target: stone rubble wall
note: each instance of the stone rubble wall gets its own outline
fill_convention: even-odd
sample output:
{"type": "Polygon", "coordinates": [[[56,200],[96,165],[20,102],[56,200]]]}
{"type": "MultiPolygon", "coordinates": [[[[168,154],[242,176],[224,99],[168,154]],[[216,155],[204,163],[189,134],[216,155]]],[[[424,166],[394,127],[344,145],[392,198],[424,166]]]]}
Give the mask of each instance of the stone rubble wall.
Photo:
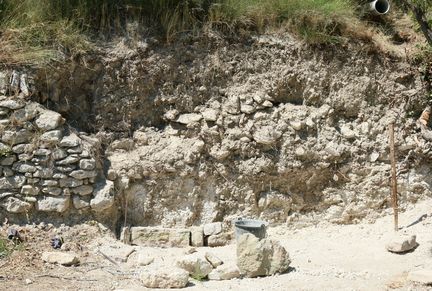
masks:
{"type": "Polygon", "coordinates": [[[84,134],[78,134],[65,125],[65,119],[58,113],[48,110],[39,104],[34,102],[26,101],[21,98],[0,96],[0,213],[13,214],[26,214],[38,212],[61,213],[74,210],[83,211],[92,210],[98,212],[105,210],[113,205],[114,200],[112,183],[104,181],[98,160],[99,140],[84,134]]]}
{"type": "MultiPolygon", "coordinates": [[[[182,41],[168,45],[150,38],[134,43],[126,41],[108,44],[84,65],[76,62],[25,74],[9,73],[0,77],[0,92],[26,98],[26,89],[38,88],[29,97],[61,114],[71,126],[93,133],[102,145],[103,171],[97,172],[101,182],[91,176],[94,170],[80,168],[81,153],[68,152],[70,148],[59,146],[69,155],[60,159],[64,165],[53,162],[54,172],[79,182],[60,185],[61,175],[54,186],[27,183],[34,178],[26,165],[12,167],[14,163],[22,164],[19,152],[6,172],[14,184],[9,200],[28,204],[34,210],[43,206],[43,196],[54,198],[62,197],[69,202],[71,211],[77,208],[94,210],[109,220],[130,226],[190,227],[218,221],[229,226],[234,218],[244,217],[297,226],[314,224],[318,221],[337,223],[354,223],[364,219],[372,221],[383,214],[391,212],[390,193],[390,164],[388,152],[388,123],[395,120],[398,161],[398,184],[401,212],[416,201],[432,197],[431,161],[432,133],[415,122],[428,103],[425,83],[417,67],[403,59],[376,53],[366,53],[362,45],[352,44],[337,49],[308,47],[288,35],[282,36],[261,35],[241,41],[187,37],[182,41]],[[23,185],[25,193],[37,186],[40,195],[29,203],[21,193],[23,185]],[[93,193],[86,195],[72,193],[72,189],[80,189],[93,184],[93,193]],[[47,187],[61,188],[58,196],[41,191],[47,187]],[[30,76],[27,87],[20,85],[24,75],[30,76]],[[114,208],[122,218],[112,215],[114,208]]],[[[55,128],[41,132],[42,144],[61,143],[63,137],[57,137],[55,128]]],[[[220,235],[207,237],[207,243],[217,245],[226,238],[220,235]]],[[[25,128],[16,126],[13,134],[20,136],[25,128]]],[[[89,139],[84,135],[78,135],[83,144],[89,139]]],[[[40,149],[54,151],[53,147],[43,145],[40,149]]],[[[62,133],[67,136],[72,134],[67,130],[62,133]]]]}

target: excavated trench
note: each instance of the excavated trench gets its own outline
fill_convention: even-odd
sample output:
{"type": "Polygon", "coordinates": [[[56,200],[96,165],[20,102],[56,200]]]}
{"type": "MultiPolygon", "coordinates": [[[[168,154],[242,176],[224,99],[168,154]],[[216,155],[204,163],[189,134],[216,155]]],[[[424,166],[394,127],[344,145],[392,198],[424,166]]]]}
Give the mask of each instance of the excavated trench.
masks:
{"type": "Polygon", "coordinates": [[[95,137],[100,141],[101,179],[113,182],[115,203],[98,215],[118,225],[142,225],[187,226],[216,221],[228,221],[238,216],[259,218],[276,223],[295,222],[308,224],[319,219],[337,223],[351,223],[364,219],[374,219],[387,211],[389,206],[389,162],[387,150],[387,126],[393,119],[396,123],[399,154],[401,210],[409,203],[431,196],[429,141],[422,133],[415,120],[426,104],[426,86],[414,65],[390,57],[356,53],[357,47],[324,50],[308,47],[288,36],[269,36],[263,35],[242,43],[208,39],[197,41],[191,38],[172,45],[160,44],[154,41],[131,44],[124,42],[113,44],[87,62],[73,63],[53,69],[40,69],[34,74],[35,92],[31,99],[64,116],[70,127],[95,137]]]}

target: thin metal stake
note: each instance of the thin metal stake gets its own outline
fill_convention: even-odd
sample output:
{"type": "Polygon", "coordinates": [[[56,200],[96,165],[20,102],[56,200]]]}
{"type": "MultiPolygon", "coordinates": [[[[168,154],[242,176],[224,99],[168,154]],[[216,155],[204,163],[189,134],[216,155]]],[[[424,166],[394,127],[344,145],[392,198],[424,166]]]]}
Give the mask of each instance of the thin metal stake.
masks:
{"type": "Polygon", "coordinates": [[[398,231],[398,202],[397,189],[396,168],[395,152],[394,137],[394,123],[390,123],[392,124],[389,124],[389,128],[390,150],[391,170],[392,180],[391,178],[392,194],[392,202],[394,213],[394,227],[395,231],[398,231]]]}

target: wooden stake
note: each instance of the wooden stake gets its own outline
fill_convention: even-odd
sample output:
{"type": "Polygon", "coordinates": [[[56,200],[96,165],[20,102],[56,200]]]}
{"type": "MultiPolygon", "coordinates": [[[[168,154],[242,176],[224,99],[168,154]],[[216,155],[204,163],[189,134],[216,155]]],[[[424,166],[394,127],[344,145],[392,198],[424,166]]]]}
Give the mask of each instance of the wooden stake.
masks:
{"type": "Polygon", "coordinates": [[[395,151],[394,140],[394,123],[391,123],[389,126],[390,151],[391,168],[391,172],[392,198],[392,202],[394,213],[394,227],[395,231],[398,231],[398,201],[397,190],[396,169],[395,151]]]}

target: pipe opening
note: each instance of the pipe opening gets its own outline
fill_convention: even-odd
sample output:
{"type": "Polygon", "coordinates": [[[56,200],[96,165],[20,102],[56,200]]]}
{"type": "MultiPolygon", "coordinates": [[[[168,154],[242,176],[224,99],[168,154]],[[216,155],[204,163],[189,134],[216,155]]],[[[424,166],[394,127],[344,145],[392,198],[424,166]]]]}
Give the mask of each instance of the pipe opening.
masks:
{"type": "Polygon", "coordinates": [[[385,14],[389,11],[390,5],[388,1],[386,0],[378,0],[373,2],[374,10],[375,8],[376,13],[381,14],[385,14]]]}

